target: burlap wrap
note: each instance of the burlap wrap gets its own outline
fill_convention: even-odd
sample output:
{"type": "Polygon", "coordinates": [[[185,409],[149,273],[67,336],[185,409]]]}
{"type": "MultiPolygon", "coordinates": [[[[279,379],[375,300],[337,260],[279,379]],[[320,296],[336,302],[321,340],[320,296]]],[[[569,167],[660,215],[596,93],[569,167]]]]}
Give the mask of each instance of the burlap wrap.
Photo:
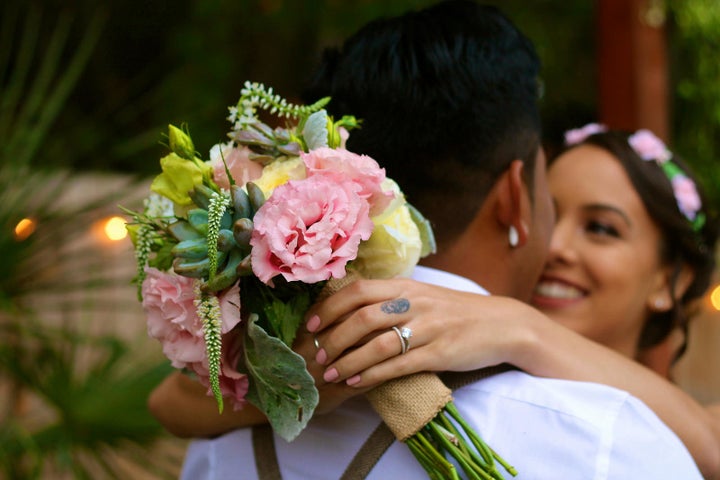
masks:
{"type": "MultiPolygon", "coordinates": [[[[452,399],[451,391],[436,374],[429,372],[422,372],[388,381],[365,394],[373,407],[398,440],[405,441],[411,437],[432,420],[452,399]]],[[[318,300],[326,298],[362,277],[358,273],[351,272],[342,279],[330,279],[320,294],[318,300]]]]}
{"type": "Polygon", "coordinates": [[[387,382],[366,393],[368,400],[398,440],[404,441],[410,438],[433,419],[452,399],[451,392],[435,373],[427,372],[422,372],[387,382]]]}

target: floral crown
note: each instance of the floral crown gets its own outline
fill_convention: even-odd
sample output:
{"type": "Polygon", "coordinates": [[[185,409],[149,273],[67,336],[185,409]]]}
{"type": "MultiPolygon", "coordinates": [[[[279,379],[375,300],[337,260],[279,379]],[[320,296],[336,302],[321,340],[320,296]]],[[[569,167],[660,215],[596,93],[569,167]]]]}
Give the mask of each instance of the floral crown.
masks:
{"type": "MultiPolygon", "coordinates": [[[[694,232],[699,232],[705,224],[706,218],[702,210],[702,202],[695,183],[677,164],[672,161],[673,154],[657,136],[647,129],[640,129],[628,137],[628,142],[630,146],[641,159],[654,162],[660,167],[670,182],[672,187],[679,211],[690,223],[694,232]]],[[[590,136],[608,131],[608,126],[596,123],[591,123],[582,127],[565,132],[565,145],[570,146],[581,143],[590,136]]]]}

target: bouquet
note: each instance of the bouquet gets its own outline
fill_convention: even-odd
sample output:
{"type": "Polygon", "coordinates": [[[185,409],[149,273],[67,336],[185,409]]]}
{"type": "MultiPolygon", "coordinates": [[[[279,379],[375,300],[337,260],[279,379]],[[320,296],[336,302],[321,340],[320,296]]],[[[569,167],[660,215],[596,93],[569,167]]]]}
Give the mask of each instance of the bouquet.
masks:
{"type": "MultiPolygon", "coordinates": [[[[246,82],[237,105],[229,109],[232,126],[228,140],[211,148],[208,161],[200,158],[186,127],[169,126],[167,137],[170,153],[159,160],[162,171],[153,181],[142,212],[126,210],[133,220],[127,224],[136,252],[138,295],[146,313],[149,335],[159,341],[172,365],[194,376],[216,400],[221,413],[227,400],[237,410],[249,402],[265,413],[274,431],[290,442],[306,427],[318,402],[318,392],[302,358],[290,348],[307,309],[324,292],[329,292],[350,273],[367,278],[388,278],[409,274],[420,258],[434,251],[434,238],[428,222],[405,199],[399,187],[372,158],[345,150],[344,142],[360,122],[350,115],[335,121],[324,109],[329,97],[310,105],[292,105],[261,84],[246,82]],[[287,123],[274,129],[259,119],[259,108],[287,123]]],[[[431,400],[430,412],[418,420],[404,418],[405,406],[396,404],[379,386],[369,398],[384,418],[383,409],[400,416],[403,433],[393,432],[407,443],[432,477],[458,478],[454,467],[441,454],[449,451],[471,478],[501,478],[492,460],[497,456],[465,425],[453,407],[449,390],[432,374],[440,385],[437,393],[406,376],[407,388],[420,388],[431,400]]],[[[415,394],[405,396],[400,388],[399,400],[415,401],[415,394]]]]}

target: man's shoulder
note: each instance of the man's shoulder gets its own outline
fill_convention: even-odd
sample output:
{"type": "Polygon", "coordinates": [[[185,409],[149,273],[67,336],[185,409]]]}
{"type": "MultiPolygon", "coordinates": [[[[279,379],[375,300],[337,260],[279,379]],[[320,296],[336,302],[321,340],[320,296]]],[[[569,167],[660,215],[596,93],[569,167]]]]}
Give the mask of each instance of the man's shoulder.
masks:
{"type": "Polygon", "coordinates": [[[637,400],[625,391],[601,384],[540,377],[533,376],[518,370],[507,371],[473,383],[455,392],[455,396],[459,399],[466,396],[477,397],[487,397],[488,400],[518,403],[531,407],[559,412],[564,412],[568,415],[584,418],[593,419],[599,415],[606,416],[609,411],[617,411],[629,402],[634,404],[637,400]]]}
{"type": "MultiPolygon", "coordinates": [[[[654,478],[643,476],[643,472],[670,472],[680,475],[674,478],[701,478],[687,450],[675,434],[642,402],[627,392],[611,387],[593,383],[535,377],[520,371],[509,371],[470,384],[457,390],[453,394],[458,409],[474,425],[481,426],[483,434],[510,452],[524,451],[541,448],[546,456],[540,465],[523,465],[529,471],[545,466],[562,464],[570,476],[601,466],[609,475],[602,478],[654,478]],[[594,460],[580,462],[581,458],[594,460]]],[[[519,466],[525,462],[525,457],[517,456],[519,466]]]]}

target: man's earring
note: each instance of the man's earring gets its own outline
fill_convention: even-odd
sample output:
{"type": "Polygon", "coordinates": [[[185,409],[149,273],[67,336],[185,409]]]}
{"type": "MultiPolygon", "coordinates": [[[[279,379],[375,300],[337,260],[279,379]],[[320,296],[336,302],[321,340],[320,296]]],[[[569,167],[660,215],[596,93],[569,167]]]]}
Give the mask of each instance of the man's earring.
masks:
{"type": "Polygon", "coordinates": [[[510,225],[508,232],[508,235],[509,245],[513,248],[517,247],[519,242],[519,235],[517,230],[514,226],[510,225]]]}

